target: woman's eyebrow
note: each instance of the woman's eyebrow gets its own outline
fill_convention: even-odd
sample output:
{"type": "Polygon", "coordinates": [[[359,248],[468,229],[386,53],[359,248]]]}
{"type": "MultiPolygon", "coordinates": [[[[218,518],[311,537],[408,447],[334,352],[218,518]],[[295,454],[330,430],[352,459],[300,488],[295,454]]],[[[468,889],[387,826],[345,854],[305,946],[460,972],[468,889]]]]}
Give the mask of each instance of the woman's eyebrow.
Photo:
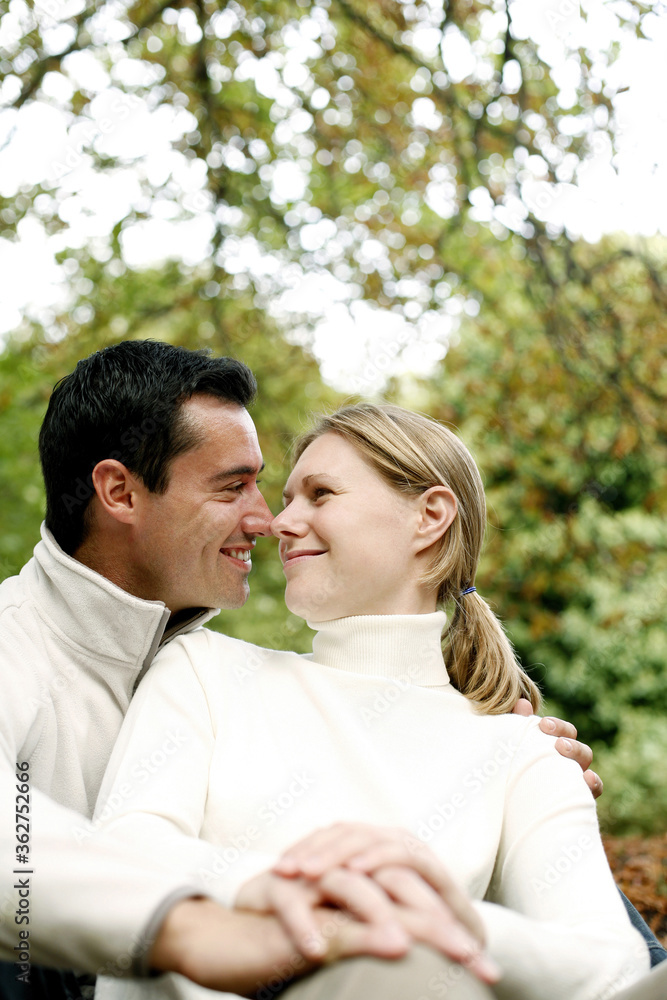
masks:
{"type": "MultiPolygon", "coordinates": [[[[340,486],[341,482],[334,476],[327,472],[321,472],[319,473],[312,473],[304,476],[301,482],[301,487],[306,488],[312,479],[326,480],[334,486],[340,486]]],[[[284,500],[292,500],[292,491],[287,488],[287,485],[282,494],[284,500]]]]}

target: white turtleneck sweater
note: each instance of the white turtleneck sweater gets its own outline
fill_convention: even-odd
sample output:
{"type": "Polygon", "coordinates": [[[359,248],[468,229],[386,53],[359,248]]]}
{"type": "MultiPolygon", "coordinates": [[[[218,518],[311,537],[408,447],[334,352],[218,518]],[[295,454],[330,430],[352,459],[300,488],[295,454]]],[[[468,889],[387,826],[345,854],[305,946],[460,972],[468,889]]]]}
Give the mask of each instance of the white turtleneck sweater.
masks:
{"type": "Polygon", "coordinates": [[[211,617],[215,610],[193,612],[189,621],[165,633],[169,612],[163,603],[137,599],[62,551],[47,528],[22,572],[0,584],[0,960],[18,962],[21,954],[29,956],[30,961],[91,972],[110,968],[120,975],[142,971],[142,955],[171,902],[196,891],[196,883],[157,865],[151,852],[140,854],[108,837],[95,836],[90,821],[104,771],[139,675],[149,667],[160,642],[211,617]],[[29,776],[27,782],[17,778],[16,764],[29,765],[18,773],[29,776]]]}
{"type": "MultiPolygon", "coordinates": [[[[134,698],[102,787],[97,811],[117,837],[149,845],[155,856],[199,873],[217,898],[230,903],[246,879],[270,866],[283,850],[313,830],[339,820],[402,826],[426,841],[475,900],[487,932],[488,949],[505,973],[496,995],[515,1000],[588,1000],[620,991],[648,971],[648,952],[639,934],[632,929],[610,873],[600,841],[594,804],[577,765],[560,757],[533,717],[476,715],[470,702],[449,684],[439,644],[445,617],[441,612],[418,616],[356,617],[318,624],[311,657],[267,650],[204,630],[175,640],[158,658],[134,698]],[[168,756],[158,750],[169,736],[179,744],[168,756]]],[[[207,992],[173,976],[138,986],[137,997],[204,996],[207,992]]],[[[100,997],[120,996],[111,983],[101,985],[100,997]]]]}

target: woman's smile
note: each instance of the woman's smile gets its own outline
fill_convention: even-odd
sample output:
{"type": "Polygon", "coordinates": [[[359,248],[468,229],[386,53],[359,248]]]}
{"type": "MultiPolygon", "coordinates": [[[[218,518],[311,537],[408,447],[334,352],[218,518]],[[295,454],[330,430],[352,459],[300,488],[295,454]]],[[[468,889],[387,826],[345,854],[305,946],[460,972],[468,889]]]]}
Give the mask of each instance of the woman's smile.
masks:
{"type": "Polygon", "coordinates": [[[318,556],[326,553],[326,549],[319,550],[311,549],[304,549],[287,551],[281,548],[280,555],[284,570],[308,559],[312,557],[318,556]]]}

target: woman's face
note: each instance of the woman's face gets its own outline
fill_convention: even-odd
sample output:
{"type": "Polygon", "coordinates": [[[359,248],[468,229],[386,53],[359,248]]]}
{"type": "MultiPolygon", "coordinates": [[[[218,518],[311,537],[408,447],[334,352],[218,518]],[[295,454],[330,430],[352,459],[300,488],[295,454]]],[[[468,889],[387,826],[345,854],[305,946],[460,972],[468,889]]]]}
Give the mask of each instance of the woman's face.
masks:
{"type": "Polygon", "coordinates": [[[280,554],[286,578],[286,604],[292,612],[312,621],[323,621],[355,615],[424,613],[435,609],[435,596],[424,593],[418,582],[423,569],[417,557],[416,527],[419,520],[418,499],[395,492],[375,471],[352,444],[333,432],[318,438],[305,450],[288,479],[284,493],[286,508],[272,522],[272,531],[280,540],[280,554]]]}

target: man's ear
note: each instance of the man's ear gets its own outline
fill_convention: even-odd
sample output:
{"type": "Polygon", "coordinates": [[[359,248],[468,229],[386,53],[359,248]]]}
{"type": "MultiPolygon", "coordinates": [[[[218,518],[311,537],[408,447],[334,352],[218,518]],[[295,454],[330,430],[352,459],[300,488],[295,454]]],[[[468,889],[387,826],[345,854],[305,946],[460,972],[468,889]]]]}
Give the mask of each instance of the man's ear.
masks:
{"type": "Polygon", "coordinates": [[[104,512],[119,522],[129,524],[134,522],[137,511],[137,502],[139,494],[145,488],[139,479],[131,473],[123,463],[114,459],[104,459],[95,466],[92,473],[92,481],[98,499],[104,512]]]}
{"type": "Polygon", "coordinates": [[[451,525],[456,515],[458,506],[456,497],[450,488],[443,486],[433,486],[420,495],[418,502],[418,509],[419,517],[417,529],[417,551],[423,551],[440,539],[451,525]]]}

